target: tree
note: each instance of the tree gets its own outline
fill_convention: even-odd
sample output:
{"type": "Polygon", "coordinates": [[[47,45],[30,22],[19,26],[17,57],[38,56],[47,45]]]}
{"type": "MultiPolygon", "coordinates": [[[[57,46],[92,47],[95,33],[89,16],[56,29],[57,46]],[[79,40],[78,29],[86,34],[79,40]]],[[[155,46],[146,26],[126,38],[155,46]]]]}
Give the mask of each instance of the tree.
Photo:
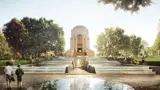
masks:
{"type": "Polygon", "coordinates": [[[123,57],[125,58],[130,57],[128,56],[132,53],[131,52],[130,39],[128,35],[123,35],[121,40],[121,44],[120,51],[121,55],[125,56],[123,57]]]}
{"type": "Polygon", "coordinates": [[[153,47],[153,50],[158,54],[156,55],[160,55],[160,32],[158,32],[157,36],[154,43],[152,47],[153,47]]]}
{"type": "Polygon", "coordinates": [[[125,11],[129,11],[134,12],[140,10],[140,7],[144,7],[148,6],[153,2],[150,0],[97,0],[100,2],[98,3],[108,4],[112,4],[114,6],[115,10],[120,9],[124,10],[125,11]]]}
{"type": "Polygon", "coordinates": [[[146,57],[144,56],[148,56],[147,50],[149,50],[149,46],[148,42],[144,41],[146,40],[141,40],[141,45],[140,49],[141,47],[140,54],[140,55],[146,57]]]}
{"type": "Polygon", "coordinates": [[[105,29],[105,32],[101,33],[97,38],[96,46],[97,50],[99,53],[103,53],[107,56],[111,56],[110,55],[115,57],[116,56],[120,56],[120,52],[125,51],[126,51],[131,47],[127,44],[131,42],[130,41],[129,36],[128,36],[124,34],[124,30],[120,28],[116,27],[118,28],[109,28],[105,29]]]}
{"type": "Polygon", "coordinates": [[[24,52],[25,56],[28,55],[26,56],[31,56],[33,58],[39,58],[41,53],[44,53],[51,50],[57,52],[63,52],[64,50],[64,33],[61,27],[60,27],[51,20],[47,20],[44,18],[37,19],[33,18],[25,17],[20,21],[23,22],[28,32],[28,34],[27,38],[24,52]]]}
{"type": "Polygon", "coordinates": [[[131,51],[134,57],[138,57],[139,54],[141,49],[142,49],[141,40],[141,38],[134,35],[130,36],[130,41],[131,51]]]}
{"type": "Polygon", "coordinates": [[[23,23],[18,20],[19,19],[13,18],[12,20],[4,25],[5,28],[3,28],[3,32],[5,37],[6,37],[6,41],[7,41],[9,46],[13,48],[14,53],[14,57],[15,59],[17,55],[19,52],[20,54],[23,48],[24,40],[25,42],[24,38],[26,34],[26,31],[24,26],[23,23]]]}
{"type": "Polygon", "coordinates": [[[2,34],[0,34],[0,57],[2,57],[7,54],[10,54],[10,50],[7,44],[5,36],[2,34]]]}
{"type": "Polygon", "coordinates": [[[105,55],[105,45],[106,41],[105,43],[106,39],[105,41],[105,35],[103,31],[102,33],[97,36],[96,44],[95,48],[96,46],[98,53],[98,55],[103,56],[105,55]]]}

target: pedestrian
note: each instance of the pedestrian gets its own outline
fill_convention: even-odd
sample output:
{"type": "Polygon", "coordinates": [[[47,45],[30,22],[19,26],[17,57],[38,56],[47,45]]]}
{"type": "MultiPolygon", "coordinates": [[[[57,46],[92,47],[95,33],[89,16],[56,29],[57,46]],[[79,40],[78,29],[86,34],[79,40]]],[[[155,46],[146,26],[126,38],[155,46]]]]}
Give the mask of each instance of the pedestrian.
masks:
{"type": "Polygon", "coordinates": [[[24,75],[24,73],[23,69],[22,69],[20,64],[19,65],[18,63],[17,68],[15,72],[16,76],[17,74],[17,88],[20,89],[22,88],[22,75],[24,75]]]}
{"type": "Polygon", "coordinates": [[[6,62],[6,66],[7,65],[4,70],[5,74],[5,76],[7,84],[7,90],[11,90],[11,78],[13,74],[13,70],[11,66],[11,63],[10,62],[6,62]]]}
{"type": "Polygon", "coordinates": [[[145,60],[143,56],[142,59],[142,65],[145,64],[145,60]]]}

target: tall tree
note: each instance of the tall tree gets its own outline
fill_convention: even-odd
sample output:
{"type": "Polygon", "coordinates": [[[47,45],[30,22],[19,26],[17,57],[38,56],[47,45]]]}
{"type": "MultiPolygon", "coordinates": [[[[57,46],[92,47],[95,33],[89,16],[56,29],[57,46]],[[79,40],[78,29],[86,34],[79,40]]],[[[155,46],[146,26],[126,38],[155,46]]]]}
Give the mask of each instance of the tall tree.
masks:
{"type": "Polygon", "coordinates": [[[25,17],[21,20],[23,22],[28,32],[28,37],[26,41],[26,47],[25,54],[30,55],[34,58],[37,57],[39,57],[41,53],[46,52],[49,50],[56,51],[58,51],[63,52],[64,50],[64,33],[61,27],[60,27],[51,20],[47,20],[44,18],[37,19],[33,18],[25,17]]]}
{"type": "Polygon", "coordinates": [[[142,49],[141,42],[141,38],[134,35],[133,35],[131,36],[130,37],[130,42],[131,50],[132,54],[136,57],[138,57],[139,54],[141,49],[142,49]]]}
{"type": "Polygon", "coordinates": [[[106,56],[111,56],[109,55],[115,56],[119,56],[121,51],[125,51],[131,47],[127,45],[129,44],[127,43],[131,43],[130,42],[129,36],[128,36],[124,34],[124,30],[120,28],[116,27],[118,28],[108,28],[104,31],[106,32],[101,33],[97,38],[96,47],[98,52],[101,53],[105,53],[106,56]]]}
{"type": "Polygon", "coordinates": [[[103,56],[105,55],[105,49],[106,41],[105,43],[106,40],[104,32],[103,32],[97,36],[96,44],[95,48],[96,46],[98,53],[98,55],[103,56]]]}
{"type": "Polygon", "coordinates": [[[141,47],[140,52],[141,56],[148,56],[147,50],[149,50],[149,45],[147,41],[143,40],[141,40],[141,42],[140,49],[141,47]]]}
{"type": "Polygon", "coordinates": [[[5,36],[2,34],[0,34],[0,57],[2,57],[7,54],[10,54],[10,50],[7,44],[5,36]]]}
{"type": "Polygon", "coordinates": [[[120,9],[127,11],[135,12],[136,11],[140,10],[140,7],[144,7],[148,6],[153,2],[150,0],[97,0],[101,3],[106,4],[112,4],[114,6],[115,10],[120,9]]]}
{"type": "Polygon", "coordinates": [[[158,54],[156,55],[160,55],[160,32],[158,32],[158,33],[153,46],[152,46],[154,51],[158,54]]]}
{"type": "Polygon", "coordinates": [[[8,42],[8,45],[12,47],[14,51],[15,57],[16,58],[17,53],[21,53],[21,52],[23,48],[24,40],[25,34],[26,36],[26,31],[24,26],[23,23],[18,20],[19,19],[13,18],[12,20],[4,25],[5,28],[3,28],[3,32],[5,37],[6,37],[6,41],[8,42]]]}

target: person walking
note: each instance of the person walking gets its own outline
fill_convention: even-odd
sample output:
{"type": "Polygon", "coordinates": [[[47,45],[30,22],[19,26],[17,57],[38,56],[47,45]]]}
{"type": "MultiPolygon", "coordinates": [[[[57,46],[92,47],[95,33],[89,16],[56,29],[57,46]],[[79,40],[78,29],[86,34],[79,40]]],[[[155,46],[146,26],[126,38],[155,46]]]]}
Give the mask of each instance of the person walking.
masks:
{"type": "Polygon", "coordinates": [[[17,68],[15,72],[16,76],[17,74],[17,88],[20,89],[22,88],[22,75],[24,75],[24,73],[23,69],[22,69],[20,64],[19,65],[18,63],[17,68]]]}
{"type": "Polygon", "coordinates": [[[6,65],[7,65],[4,70],[5,74],[5,76],[7,84],[7,90],[11,90],[11,79],[13,72],[13,70],[11,66],[11,63],[7,62],[6,61],[6,65]]]}

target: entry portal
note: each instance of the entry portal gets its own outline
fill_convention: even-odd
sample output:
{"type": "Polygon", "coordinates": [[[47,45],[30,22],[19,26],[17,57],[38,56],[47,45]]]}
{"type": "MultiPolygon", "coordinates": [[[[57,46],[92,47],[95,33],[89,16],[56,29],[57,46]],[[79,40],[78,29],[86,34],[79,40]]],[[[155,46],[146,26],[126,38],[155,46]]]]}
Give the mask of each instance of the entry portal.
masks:
{"type": "Polygon", "coordinates": [[[82,52],[82,48],[78,48],[77,51],[78,52],[82,52]]]}

